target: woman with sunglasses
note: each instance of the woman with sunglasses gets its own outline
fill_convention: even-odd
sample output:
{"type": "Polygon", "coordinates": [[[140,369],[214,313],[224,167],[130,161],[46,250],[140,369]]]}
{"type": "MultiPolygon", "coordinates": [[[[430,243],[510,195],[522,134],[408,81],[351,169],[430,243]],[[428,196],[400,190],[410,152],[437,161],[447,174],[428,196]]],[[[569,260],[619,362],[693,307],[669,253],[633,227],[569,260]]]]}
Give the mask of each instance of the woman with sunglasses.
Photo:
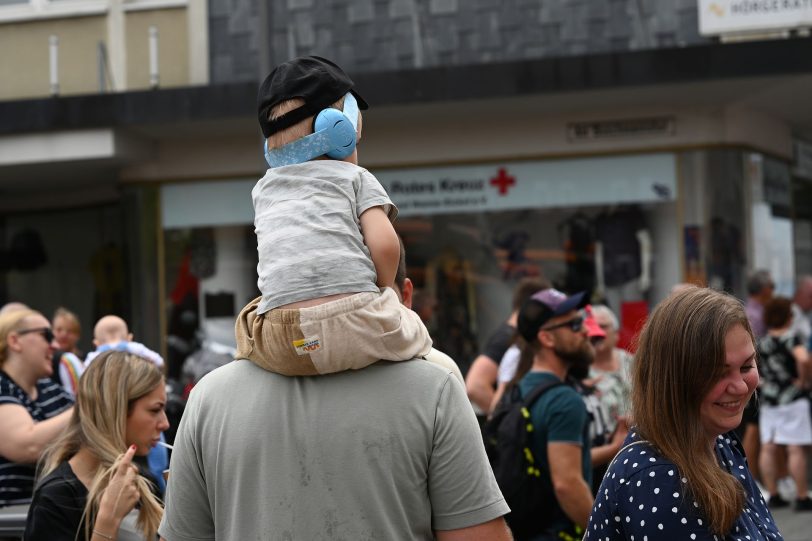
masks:
{"type": "Polygon", "coordinates": [[[0,315],[0,435],[0,507],[30,502],[33,490],[36,463],[40,458],[46,446],[60,435],[67,425],[72,411],[72,400],[59,385],[49,379],[52,375],[53,336],[49,322],[41,313],[27,309],[21,309],[0,315]]]}

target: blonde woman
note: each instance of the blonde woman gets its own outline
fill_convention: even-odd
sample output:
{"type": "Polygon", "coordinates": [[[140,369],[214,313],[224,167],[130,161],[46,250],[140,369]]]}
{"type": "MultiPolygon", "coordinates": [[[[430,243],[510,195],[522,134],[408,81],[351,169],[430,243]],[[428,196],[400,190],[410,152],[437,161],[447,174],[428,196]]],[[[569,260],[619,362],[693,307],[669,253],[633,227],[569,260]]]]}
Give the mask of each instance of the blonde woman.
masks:
{"type": "Polygon", "coordinates": [[[35,466],[46,446],[56,438],[67,426],[73,401],[58,384],[49,379],[53,372],[51,360],[54,349],[54,337],[48,320],[38,312],[23,307],[0,314],[0,507],[30,502],[34,486],[35,466]]]}
{"type": "Polygon", "coordinates": [[[161,369],[152,362],[129,352],[113,351],[97,356],[81,378],[75,411],[63,436],[50,447],[43,458],[41,476],[29,512],[25,535],[25,540],[73,541],[81,538],[90,541],[109,541],[119,539],[119,529],[125,517],[138,505],[138,528],[146,540],[153,541],[162,515],[162,505],[151,489],[150,483],[138,473],[131,461],[134,455],[145,456],[158,443],[161,433],[170,427],[164,411],[166,400],[165,385],[161,369]]]}
{"type": "Polygon", "coordinates": [[[782,537],[750,473],[741,445],[732,432],[741,422],[743,410],[759,383],[754,337],[742,304],[727,294],[708,289],[689,287],[672,294],[655,309],[642,332],[632,368],[632,415],[635,425],[603,479],[588,525],[587,540],[615,541],[628,539],[665,541],[678,540],[706,541],[736,539],[755,541],[780,541],[782,537]]]}

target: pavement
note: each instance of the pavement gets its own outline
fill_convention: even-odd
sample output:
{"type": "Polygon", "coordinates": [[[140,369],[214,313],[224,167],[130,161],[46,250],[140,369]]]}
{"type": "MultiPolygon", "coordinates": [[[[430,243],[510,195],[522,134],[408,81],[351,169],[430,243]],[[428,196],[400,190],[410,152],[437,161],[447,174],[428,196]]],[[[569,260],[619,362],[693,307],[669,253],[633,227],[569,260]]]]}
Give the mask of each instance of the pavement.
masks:
{"type": "Polygon", "coordinates": [[[812,511],[800,512],[794,512],[791,507],[771,511],[778,527],[783,536],[785,541],[812,541],[812,511]]]}
{"type": "MultiPolygon", "coordinates": [[[[791,503],[790,507],[770,510],[779,529],[783,536],[785,541],[812,541],[812,511],[795,512],[791,503]]],[[[795,495],[795,486],[792,482],[789,487],[781,480],[778,487],[785,499],[792,502],[795,495]]],[[[812,467],[808,471],[808,483],[812,483],[812,467]]],[[[812,497],[812,491],[808,494],[812,497]]]]}

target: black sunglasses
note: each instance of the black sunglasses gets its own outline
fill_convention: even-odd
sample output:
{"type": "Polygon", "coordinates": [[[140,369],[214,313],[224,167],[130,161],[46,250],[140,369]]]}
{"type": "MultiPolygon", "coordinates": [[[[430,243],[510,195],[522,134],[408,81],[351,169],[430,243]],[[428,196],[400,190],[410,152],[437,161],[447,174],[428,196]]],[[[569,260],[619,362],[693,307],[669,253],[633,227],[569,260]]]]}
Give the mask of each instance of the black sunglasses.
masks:
{"type": "Polygon", "coordinates": [[[542,327],[541,330],[547,331],[556,329],[558,328],[567,327],[573,332],[579,332],[582,330],[584,322],[584,316],[578,316],[567,321],[554,325],[547,327],[542,327]]]}
{"type": "Polygon", "coordinates": [[[32,333],[37,333],[41,335],[49,344],[54,340],[54,336],[53,332],[50,328],[46,327],[38,328],[26,329],[17,331],[17,335],[22,335],[32,333]]]}

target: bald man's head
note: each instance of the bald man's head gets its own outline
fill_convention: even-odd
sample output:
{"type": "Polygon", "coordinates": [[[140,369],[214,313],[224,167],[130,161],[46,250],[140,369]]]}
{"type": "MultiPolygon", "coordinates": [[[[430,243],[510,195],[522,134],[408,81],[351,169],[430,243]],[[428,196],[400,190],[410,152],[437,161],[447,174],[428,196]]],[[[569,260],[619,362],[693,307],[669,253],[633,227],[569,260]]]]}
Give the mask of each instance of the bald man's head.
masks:
{"type": "Polygon", "coordinates": [[[120,317],[113,315],[108,315],[101,318],[96,324],[94,328],[94,344],[98,347],[107,344],[117,343],[123,341],[132,341],[132,335],[129,331],[126,322],[120,317]]]}

